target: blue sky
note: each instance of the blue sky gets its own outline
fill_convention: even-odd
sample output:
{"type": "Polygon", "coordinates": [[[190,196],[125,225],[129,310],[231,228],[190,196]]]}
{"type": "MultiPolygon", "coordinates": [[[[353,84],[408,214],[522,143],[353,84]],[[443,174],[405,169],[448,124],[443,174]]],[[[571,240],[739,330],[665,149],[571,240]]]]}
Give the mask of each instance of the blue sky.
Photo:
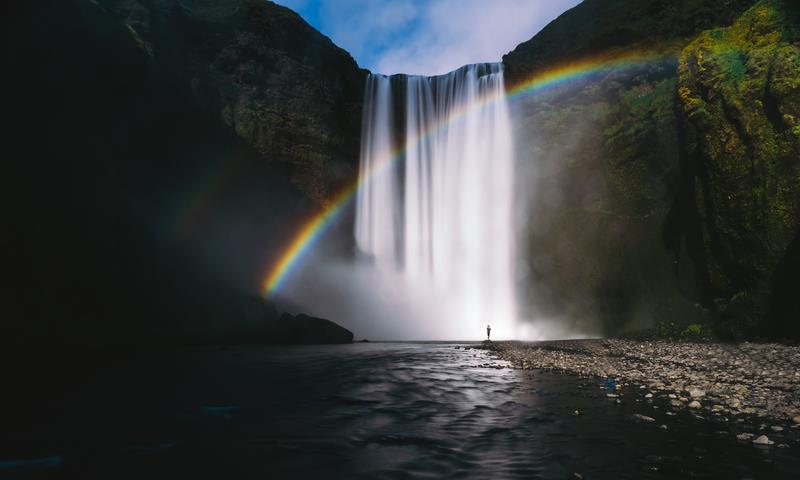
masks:
{"type": "Polygon", "coordinates": [[[465,64],[488,61],[498,61],[518,44],[529,39],[549,22],[568,9],[578,4],[581,0],[277,0],[276,3],[287,6],[300,14],[308,22],[354,56],[360,66],[384,74],[403,73],[430,75],[445,73],[465,64]]]}

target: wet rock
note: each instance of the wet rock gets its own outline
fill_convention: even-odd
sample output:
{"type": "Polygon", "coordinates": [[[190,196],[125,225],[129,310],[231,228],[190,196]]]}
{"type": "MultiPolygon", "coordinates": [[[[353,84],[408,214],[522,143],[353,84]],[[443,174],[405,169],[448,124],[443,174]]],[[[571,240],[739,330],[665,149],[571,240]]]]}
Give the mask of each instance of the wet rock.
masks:
{"type": "Polygon", "coordinates": [[[695,400],[688,404],[688,407],[692,409],[698,409],[702,407],[701,403],[699,401],[695,400]]]}
{"type": "Polygon", "coordinates": [[[761,435],[751,442],[755,445],[771,445],[775,443],[771,440],[765,435],[761,435]]]}
{"type": "Polygon", "coordinates": [[[736,435],[736,438],[741,441],[747,441],[753,438],[754,435],[751,433],[744,432],[736,435]]]}
{"type": "Polygon", "coordinates": [[[304,314],[292,315],[285,313],[281,316],[276,329],[276,337],[277,343],[296,344],[327,344],[352,343],[353,333],[348,330],[329,320],[310,316],[304,314]]]}
{"type": "Polygon", "coordinates": [[[650,423],[655,422],[655,419],[651,417],[640,414],[634,414],[630,416],[630,418],[635,421],[640,422],[650,423]]]}

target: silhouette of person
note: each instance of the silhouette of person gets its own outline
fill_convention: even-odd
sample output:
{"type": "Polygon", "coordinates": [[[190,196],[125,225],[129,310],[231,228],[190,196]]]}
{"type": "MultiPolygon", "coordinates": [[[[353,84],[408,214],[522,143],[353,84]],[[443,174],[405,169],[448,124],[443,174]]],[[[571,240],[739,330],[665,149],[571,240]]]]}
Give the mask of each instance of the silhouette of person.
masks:
{"type": "Polygon", "coordinates": [[[487,334],[487,340],[491,339],[490,338],[490,335],[491,329],[490,325],[487,325],[487,330],[486,328],[487,334]]]}

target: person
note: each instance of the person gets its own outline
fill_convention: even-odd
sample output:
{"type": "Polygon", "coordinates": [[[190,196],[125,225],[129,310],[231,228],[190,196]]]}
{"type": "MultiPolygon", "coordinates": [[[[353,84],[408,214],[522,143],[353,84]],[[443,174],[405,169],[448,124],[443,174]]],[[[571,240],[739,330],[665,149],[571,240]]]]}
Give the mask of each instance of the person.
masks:
{"type": "Polygon", "coordinates": [[[486,328],[487,334],[487,340],[491,339],[490,338],[490,335],[491,329],[490,325],[487,325],[487,330],[486,328]]]}

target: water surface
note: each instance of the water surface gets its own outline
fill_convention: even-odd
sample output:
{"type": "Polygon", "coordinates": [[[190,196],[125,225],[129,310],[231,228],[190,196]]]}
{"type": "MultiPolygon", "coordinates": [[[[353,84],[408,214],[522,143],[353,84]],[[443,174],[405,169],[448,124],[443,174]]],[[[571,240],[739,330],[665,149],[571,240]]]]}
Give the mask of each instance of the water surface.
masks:
{"type": "Polygon", "coordinates": [[[606,399],[596,380],[513,369],[481,350],[463,348],[463,344],[425,343],[373,343],[337,346],[200,348],[136,354],[123,364],[109,368],[43,409],[26,428],[3,434],[0,477],[107,478],[572,478],[575,472],[587,478],[798,478],[800,445],[792,444],[789,449],[761,448],[738,442],[718,424],[690,419],[687,413],[668,417],[665,412],[627,399],[620,405],[606,399]],[[638,423],[628,417],[636,411],[656,418],[656,423],[638,423]]]}

